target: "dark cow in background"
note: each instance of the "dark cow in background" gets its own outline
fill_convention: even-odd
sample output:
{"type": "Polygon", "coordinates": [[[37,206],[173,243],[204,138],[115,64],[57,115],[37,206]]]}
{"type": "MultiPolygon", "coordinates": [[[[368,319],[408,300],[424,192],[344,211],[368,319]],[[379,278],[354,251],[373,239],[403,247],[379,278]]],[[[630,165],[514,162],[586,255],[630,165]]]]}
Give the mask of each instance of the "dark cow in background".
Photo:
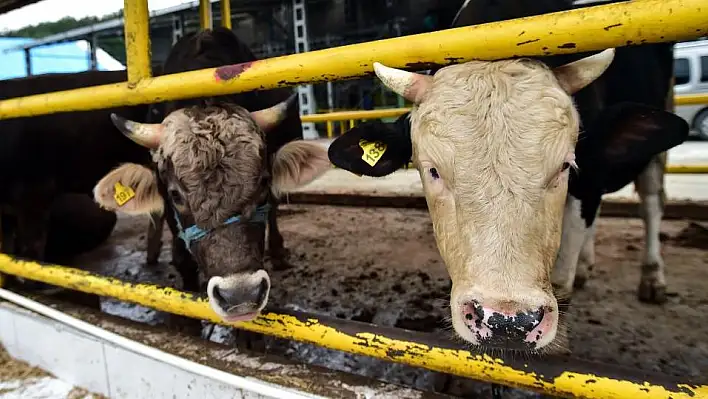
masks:
{"type": "MultiPolygon", "coordinates": [[[[117,112],[143,121],[147,112],[147,105],[97,110],[61,113],[0,120],[0,203],[2,231],[2,251],[19,257],[54,263],[67,263],[74,256],[94,248],[106,240],[111,233],[116,222],[116,213],[100,209],[94,202],[91,195],[93,187],[102,176],[123,162],[149,163],[149,152],[139,145],[116,136],[115,129],[110,120],[110,113],[117,112]]],[[[48,74],[10,80],[0,81],[0,100],[18,97],[126,81],[126,71],[92,71],[88,72],[48,74]]]]}
{"type": "MultiPolygon", "coordinates": [[[[572,278],[582,246],[591,238],[602,195],[619,189],[633,181],[661,153],[683,142],[689,133],[686,122],[665,109],[671,72],[670,44],[606,50],[595,54],[580,54],[488,62],[476,61],[442,68],[427,76],[374,64],[374,71],[385,85],[415,104],[412,112],[390,125],[379,122],[364,123],[335,140],[328,150],[334,165],[358,174],[380,177],[394,172],[412,158],[419,171],[430,212],[437,244],[452,281],[450,305],[454,330],[463,340],[485,347],[531,351],[550,351],[566,349],[562,309],[573,282],[572,278]],[[376,142],[379,160],[372,166],[362,160],[364,146],[359,140],[376,142]]],[[[570,9],[570,2],[562,0],[467,0],[457,17],[456,26],[478,24],[570,9]]],[[[644,284],[652,287],[645,296],[659,298],[663,282],[645,273],[644,284]]],[[[643,201],[650,204],[660,192],[644,188],[643,201]]],[[[585,244],[586,264],[592,263],[585,244]]],[[[655,212],[659,203],[645,207],[655,212]]]]}
{"type": "MultiPolygon", "coordinates": [[[[264,268],[265,231],[268,224],[270,254],[275,267],[285,267],[283,240],[275,221],[279,194],[311,181],[331,168],[325,148],[319,144],[303,141],[298,108],[289,89],[265,91],[167,102],[153,105],[150,124],[141,124],[113,115],[114,123],[127,137],[151,149],[154,165],[152,169],[133,164],[125,164],[108,174],[95,187],[95,200],[106,208],[126,213],[164,215],[173,235],[173,262],[182,276],[185,290],[206,292],[212,309],[226,321],[249,320],[257,316],[267,303],[271,282],[264,268]],[[114,200],[116,183],[131,187],[136,195],[133,200],[120,204],[114,200]]],[[[229,29],[218,28],[183,37],[170,52],[162,71],[166,74],[256,61],[256,57],[229,29]]],[[[217,68],[215,79],[238,78],[237,67],[217,68]]]]}
{"type": "MultiPolygon", "coordinates": [[[[635,155],[634,163],[626,162],[609,173],[617,173],[612,180],[601,182],[594,180],[592,186],[601,186],[604,193],[616,192],[633,180],[640,199],[640,212],[645,228],[645,244],[642,255],[641,276],[638,288],[638,299],[644,302],[662,304],[667,301],[666,291],[665,264],[661,255],[660,228],[665,203],[664,179],[667,157],[666,152],[659,152],[650,158],[640,153],[635,155]]],[[[604,88],[600,93],[604,96],[605,108],[624,102],[634,102],[674,112],[673,69],[673,43],[657,43],[618,49],[614,62],[604,76],[604,88]]],[[[594,249],[595,219],[599,211],[597,194],[588,193],[589,177],[581,173],[577,183],[571,182],[571,194],[567,208],[581,214],[583,228],[572,228],[574,222],[568,220],[568,229],[564,230],[564,243],[554,270],[553,281],[563,295],[571,296],[573,288],[583,288],[594,263],[594,249]]],[[[620,2],[618,0],[586,3],[581,7],[620,2]]],[[[633,154],[617,154],[618,157],[629,157],[633,154]]]]}

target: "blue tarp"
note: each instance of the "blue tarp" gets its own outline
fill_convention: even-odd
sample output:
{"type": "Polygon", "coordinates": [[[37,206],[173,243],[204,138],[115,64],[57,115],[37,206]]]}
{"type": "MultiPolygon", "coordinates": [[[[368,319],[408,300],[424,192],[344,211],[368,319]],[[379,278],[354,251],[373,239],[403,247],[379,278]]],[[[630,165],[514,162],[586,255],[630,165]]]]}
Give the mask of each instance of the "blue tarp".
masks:
{"type": "MultiPolygon", "coordinates": [[[[90,69],[90,64],[86,41],[79,41],[54,44],[40,47],[31,50],[32,75],[50,73],[66,73],[86,71],[90,69]]],[[[19,45],[32,42],[31,38],[14,38],[0,37],[0,80],[22,77],[26,76],[25,56],[23,50],[4,53],[5,49],[19,45]]],[[[124,69],[123,65],[99,48],[97,52],[98,70],[111,70],[124,69]]]]}

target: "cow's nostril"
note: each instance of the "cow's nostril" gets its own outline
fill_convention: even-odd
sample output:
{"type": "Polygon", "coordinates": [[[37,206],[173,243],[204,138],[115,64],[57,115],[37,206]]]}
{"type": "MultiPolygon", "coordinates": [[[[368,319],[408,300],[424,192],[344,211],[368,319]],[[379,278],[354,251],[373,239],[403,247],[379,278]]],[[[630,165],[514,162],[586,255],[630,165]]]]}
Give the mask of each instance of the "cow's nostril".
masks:
{"type": "Polygon", "coordinates": [[[257,300],[256,303],[260,305],[262,303],[267,299],[267,295],[269,287],[269,285],[268,281],[264,278],[258,286],[257,289],[258,289],[258,293],[256,296],[257,300]]]}
{"type": "MultiPolygon", "coordinates": [[[[465,322],[469,325],[476,325],[477,328],[480,328],[480,325],[484,320],[485,315],[484,310],[478,302],[473,300],[463,305],[463,315],[465,322]]],[[[469,327],[472,328],[472,326],[469,327]]]]}
{"type": "Polygon", "coordinates": [[[230,304],[229,297],[230,299],[229,290],[225,290],[217,286],[214,290],[213,293],[214,297],[221,303],[228,305],[230,304]]]}

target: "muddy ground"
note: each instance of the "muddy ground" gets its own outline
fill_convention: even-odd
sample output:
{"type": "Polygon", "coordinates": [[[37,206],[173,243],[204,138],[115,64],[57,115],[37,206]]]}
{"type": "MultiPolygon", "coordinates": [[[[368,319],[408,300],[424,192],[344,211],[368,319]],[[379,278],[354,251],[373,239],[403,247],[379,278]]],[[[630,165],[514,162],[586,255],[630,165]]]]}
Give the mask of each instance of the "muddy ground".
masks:
{"type": "MultiPolygon", "coordinates": [[[[431,223],[426,210],[385,209],[282,205],[280,224],[294,269],[272,273],[272,304],[368,322],[449,335],[447,299],[449,295],[447,274],[435,246],[431,223]]],[[[575,295],[569,321],[572,329],[570,342],[574,355],[589,360],[606,362],[682,376],[708,375],[708,245],[705,233],[691,243],[680,237],[690,230],[692,221],[664,221],[662,225],[663,251],[666,263],[670,297],[664,306],[641,304],[636,298],[644,230],[640,219],[600,219],[596,243],[597,262],[588,285],[575,295]]],[[[100,249],[76,261],[77,265],[125,279],[180,285],[169,265],[169,233],[166,229],[161,267],[144,267],[146,218],[122,218],[110,241],[100,249]]],[[[441,381],[437,373],[323,349],[312,345],[289,343],[274,339],[269,341],[268,351],[296,359],[429,390],[441,381]]],[[[111,300],[104,300],[103,309],[110,313],[153,324],[164,320],[164,314],[111,300]]],[[[212,340],[228,342],[229,331],[217,328],[211,335],[212,340]]],[[[474,389],[488,396],[489,384],[483,384],[474,389]]],[[[512,396],[531,397],[517,390],[512,396]]]]}

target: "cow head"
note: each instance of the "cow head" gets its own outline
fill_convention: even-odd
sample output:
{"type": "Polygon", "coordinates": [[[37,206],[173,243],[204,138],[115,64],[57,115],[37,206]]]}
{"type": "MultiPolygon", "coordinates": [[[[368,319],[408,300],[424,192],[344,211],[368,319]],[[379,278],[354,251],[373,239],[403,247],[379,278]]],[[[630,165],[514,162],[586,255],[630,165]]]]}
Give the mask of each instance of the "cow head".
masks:
{"type": "MultiPolygon", "coordinates": [[[[361,175],[381,176],[393,173],[412,157],[422,181],[438,247],[452,280],[451,304],[452,323],[456,333],[470,343],[491,347],[527,350],[550,349],[558,331],[559,309],[550,281],[550,273],[559,250],[569,174],[575,167],[575,150],[579,132],[579,118],[572,95],[598,78],[610,66],[615,50],[608,50],[553,69],[538,61],[520,59],[491,62],[476,61],[442,68],[433,76],[422,75],[374,64],[375,72],[386,86],[414,103],[410,116],[410,132],[378,122],[360,125],[339,138],[330,146],[329,156],[335,165],[361,175]]],[[[637,121],[637,112],[615,115],[624,122],[612,124],[620,129],[614,133],[645,137],[656,131],[652,128],[642,129],[658,122],[650,117],[637,121]]]]}
{"type": "Polygon", "coordinates": [[[331,167],[323,146],[301,140],[287,143],[275,153],[271,162],[266,157],[266,134],[281,122],[293,97],[287,101],[267,109],[250,113],[240,106],[225,104],[203,107],[193,106],[172,111],[160,124],[139,124],[112,114],[113,122],[120,131],[134,141],[151,149],[157,172],[137,164],[124,164],[101,179],[94,189],[95,200],[105,208],[128,214],[162,213],[166,199],[174,213],[180,236],[198,264],[212,309],[226,321],[248,320],[256,316],[266,305],[271,284],[268,273],[263,268],[264,237],[270,197],[310,182],[331,167]]]}

